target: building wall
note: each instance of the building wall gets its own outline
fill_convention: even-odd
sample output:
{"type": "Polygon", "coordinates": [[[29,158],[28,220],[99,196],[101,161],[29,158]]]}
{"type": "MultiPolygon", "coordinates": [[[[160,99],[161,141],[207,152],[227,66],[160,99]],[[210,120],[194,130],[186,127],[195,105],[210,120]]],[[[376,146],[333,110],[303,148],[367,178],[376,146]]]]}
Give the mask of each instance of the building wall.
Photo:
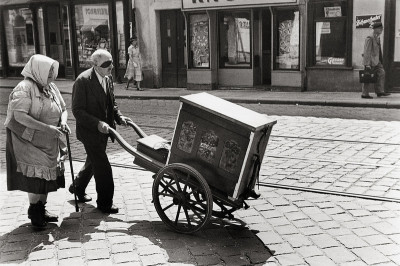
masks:
{"type": "Polygon", "coordinates": [[[142,56],[143,64],[144,82],[143,86],[150,87],[161,87],[162,83],[161,37],[160,30],[160,10],[177,9],[181,9],[181,0],[171,0],[167,1],[163,0],[135,0],[134,5],[135,10],[137,34],[139,42],[139,46],[142,56]]]}

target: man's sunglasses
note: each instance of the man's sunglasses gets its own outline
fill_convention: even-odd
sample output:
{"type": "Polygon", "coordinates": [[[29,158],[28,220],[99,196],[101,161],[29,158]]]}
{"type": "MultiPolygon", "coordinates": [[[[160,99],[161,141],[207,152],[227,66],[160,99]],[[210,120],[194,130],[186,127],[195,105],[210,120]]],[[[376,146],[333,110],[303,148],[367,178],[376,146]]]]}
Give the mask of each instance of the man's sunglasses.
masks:
{"type": "Polygon", "coordinates": [[[113,61],[111,60],[109,60],[104,62],[99,66],[102,68],[108,68],[112,63],[113,65],[113,61]]]}

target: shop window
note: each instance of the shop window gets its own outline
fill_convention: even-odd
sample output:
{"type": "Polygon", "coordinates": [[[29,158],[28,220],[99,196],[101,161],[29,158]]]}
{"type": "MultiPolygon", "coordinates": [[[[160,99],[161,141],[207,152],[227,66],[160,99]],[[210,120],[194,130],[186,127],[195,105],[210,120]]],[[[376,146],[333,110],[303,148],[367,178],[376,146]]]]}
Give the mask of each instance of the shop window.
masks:
{"type": "Polygon", "coordinates": [[[276,24],[277,28],[275,42],[275,48],[276,46],[275,55],[275,69],[288,69],[299,70],[299,43],[300,39],[299,36],[300,32],[299,21],[299,10],[276,10],[276,24]]]}
{"type": "Polygon", "coordinates": [[[10,10],[4,10],[4,21],[6,36],[6,40],[9,64],[11,66],[19,67],[23,67],[27,62],[32,55],[35,54],[35,48],[33,30],[32,11],[28,8],[18,8],[10,10]]]}
{"type": "Polygon", "coordinates": [[[349,10],[347,0],[337,0],[335,1],[317,1],[311,2],[312,7],[313,25],[313,57],[312,59],[313,65],[320,66],[346,66],[351,64],[349,43],[351,39],[349,35],[351,28],[350,29],[347,15],[349,10]]]}
{"type": "Polygon", "coordinates": [[[84,68],[88,68],[92,66],[91,63],[90,58],[93,52],[98,49],[104,49],[111,51],[110,45],[111,41],[110,36],[109,9],[107,4],[91,4],[87,5],[75,5],[75,18],[77,43],[78,51],[79,67],[84,68]]]}
{"type": "Polygon", "coordinates": [[[209,38],[209,20],[207,14],[193,14],[189,16],[190,48],[190,68],[210,68],[210,61],[209,38]]]}
{"type": "Polygon", "coordinates": [[[117,28],[117,45],[118,49],[119,61],[118,59],[120,69],[121,68],[126,68],[126,59],[125,46],[126,40],[124,32],[124,19],[123,2],[121,1],[117,1],[116,4],[116,8],[117,28]]]}
{"type": "Polygon", "coordinates": [[[251,68],[251,60],[252,56],[251,45],[251,15],[250,11],[236,11],[234,12],[221,12],[219,15],[219,66],[222,68],[251,68]]]}

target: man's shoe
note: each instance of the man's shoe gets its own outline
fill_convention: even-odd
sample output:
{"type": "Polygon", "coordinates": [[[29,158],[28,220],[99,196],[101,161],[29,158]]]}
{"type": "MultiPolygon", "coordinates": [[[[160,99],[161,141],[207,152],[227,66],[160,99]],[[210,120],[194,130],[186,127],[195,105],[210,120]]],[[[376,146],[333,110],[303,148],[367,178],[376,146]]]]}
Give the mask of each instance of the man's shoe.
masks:
{"type": "Polygon", "coordinates": [[[113,205],[106,207],[98,205],[97,208],[98,209],[102,212],[105,213],[115,214],[119,212],[119,209],[115,206],[113,205]]]}
{"type": "Polygon", "coordinates": [[[392,95],[389,93],[384,92],[382,93],[377,93],[377,97],[380,97],[392,95]]]}
{"type": "Polygon", "coordinates": [[[361,95],[361,98],[368,99],[373,99],[373,97],[369,95],[361,95]]]}
{"type": "MultiPolygon", "coordinates": [[[[92,198],[85,193],[81,194],[77,194],[79,193],[75,194],[77,195],[78,201],[84,203],[84,202],[88,202],[92,200],[92,198]]],[[[74,194],[74,189],[73,185],[70,185],[69,190],[70,193],[73,194],[74,194]]]]}

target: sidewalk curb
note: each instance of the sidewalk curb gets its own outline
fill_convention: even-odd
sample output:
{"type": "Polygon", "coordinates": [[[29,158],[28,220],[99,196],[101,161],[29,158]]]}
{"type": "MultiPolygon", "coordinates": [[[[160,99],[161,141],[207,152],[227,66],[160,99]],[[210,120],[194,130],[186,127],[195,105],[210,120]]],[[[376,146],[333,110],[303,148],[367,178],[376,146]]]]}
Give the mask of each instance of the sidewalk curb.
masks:
{"type": "MultiPolygon", "coordinates": [[[[317,100],[302,100],[280,99],[242,99],[227,97],[221,97],[224,99],[234,103],[255,104],[269,104],[292,105],[321,106],[342,107],[373,108],[400,109],[400,103],[382,102],[377,103],[375,102],[363,102],[343,101],[339,101],[331,100],[333,101],[317,100]]],[[[179,100],[180,96],[172,95],[115,95],[115,98],[120,99],[126,99],[149,100],[179,100]]],[[[72,92],[63,90],[61,87],[59,91],[63,94],[71,95],[72,92]]],[[[0,89],[13,89],[15,86],[0,86],[0,89]]]]}

